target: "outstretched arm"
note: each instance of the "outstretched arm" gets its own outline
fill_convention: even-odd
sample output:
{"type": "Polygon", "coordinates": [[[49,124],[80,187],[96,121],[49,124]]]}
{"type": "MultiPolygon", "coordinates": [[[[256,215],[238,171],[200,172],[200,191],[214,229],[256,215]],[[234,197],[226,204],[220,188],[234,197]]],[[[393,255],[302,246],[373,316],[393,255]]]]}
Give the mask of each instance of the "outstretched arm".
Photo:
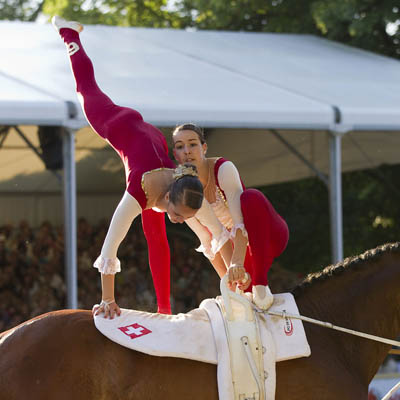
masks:
{"type": "Polygon", "coordinates": [[[125,237],[134,219],[142,210],[136,199],[126,191],[114,213],[100,255],[94,263],[94,267],[98,269],[101,274],[102,280],[102,302],[99,307],[94,309],[95,315],[104,311],[106,317],[112,318],[116,312],[119,316],[120,311],[118,306],[115,301],[114,292],[114,280],[115,274],[121,270],[120,266],[120,262],[117,257],[117,251],[121,242],[125,237]]]}

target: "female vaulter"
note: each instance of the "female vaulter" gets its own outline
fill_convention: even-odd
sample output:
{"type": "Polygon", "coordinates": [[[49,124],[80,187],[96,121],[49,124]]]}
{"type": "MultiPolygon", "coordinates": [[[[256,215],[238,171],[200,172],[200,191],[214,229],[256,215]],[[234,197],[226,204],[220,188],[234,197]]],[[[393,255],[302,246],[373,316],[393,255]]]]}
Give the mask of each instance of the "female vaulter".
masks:
{"type": "Polygon", "coordinates": [[[126,176],[126,190],[113,215],[101,252],[94,264],[101,274],[102,288],[102,302],[92,310],[97,314],[103,312],[105,318],[120,315],[120,309],[115,300],[114,291],[114,275],[121,270],[117,254],[118,247],[126,235],[134,218],[141,214],[144,233],[148,244],[150,266],[158,304],[158,313],[170,313],[170,252],[166,234],[164,213],[166,212],[173,223],[181,223],[188,218],[193,217],[203,204],[203,189],[195,168],[191,165],[180,166],[175,169],[175,164],[168,158],[168,148],[164,136],[158,129],[144,121],[140,113],[132,109],[116,105],[99,88],[95,80],[93,65],[83,49],[79,35],[83,28],[78,22],[71,22],[55,16],[52,23],[66,44],[74,77],[76,82],[76,90],[86,117],[91,127],[117,151],[124,164],[126,176]]]}
{"type": "Polygon", "coordinates": [[[240,282],[239,287],[244,290],[252,289],[253,301],[259,308],[266,309],[271,306],[273,299],[268,283],[268,272],[274,259],[280,255],[286,247],[289,237],[289,233],[287,225],[283,218],[277,213],[267,198],[259,191],[255,189],[245,189],[235,165],[231,162],[222,158],[206,158],[207,147],[202,130],[194,124],[185,124],[177,127],[173,132],[174,156],[179,163],[190,163],[196,165],[203,187],[204,195],[218,219],[225,228],[225,234],[220,235],[218,248],[214,246],[216,239],[213,235],[208,224],[200,221],[196,216],[185,221],[200,239],[201,246],[198,250],[203,252],[210,260],[220,277],[224,276],[228,269],[229,281],[234,282],[240,282]],[[224,249],[228,252],[226,247],[231,248],[231,256],[223,255],[218,249],[224,249]]]}

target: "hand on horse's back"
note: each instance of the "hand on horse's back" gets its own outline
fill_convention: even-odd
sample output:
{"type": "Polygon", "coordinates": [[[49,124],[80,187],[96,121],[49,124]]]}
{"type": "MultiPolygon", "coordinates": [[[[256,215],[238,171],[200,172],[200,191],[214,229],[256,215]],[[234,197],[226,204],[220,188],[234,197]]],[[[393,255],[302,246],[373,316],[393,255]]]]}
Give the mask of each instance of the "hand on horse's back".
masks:
{"type": "Polygon", "coordinates": [[[93,316],[96,316],[102,313],[104,314],[104,318],[108,318],[113,319],[115,315],[116,316],[120,316],[121,312],[120,308],[116,302],[114,300],[113,302],[109,304],[103,301],[99,304],[94,305],[92,311],[93,316]]]}

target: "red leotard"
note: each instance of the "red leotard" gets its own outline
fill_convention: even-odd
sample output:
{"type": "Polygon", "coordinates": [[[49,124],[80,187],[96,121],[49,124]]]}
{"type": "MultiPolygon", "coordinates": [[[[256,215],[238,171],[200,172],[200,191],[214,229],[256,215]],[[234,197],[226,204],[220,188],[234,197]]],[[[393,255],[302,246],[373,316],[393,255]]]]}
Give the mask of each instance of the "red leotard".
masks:
{"type": "MultiPolygon", "coordinates": [[[[252,278],[252,285],[268,285],[268,272],[274,259],[280,255],[286,247],[289,237],[289,233],[287,225],[283,218],[279,215],[266,197],[259,191],[255,189],[246,189],[242,181],[243,192],[240,197],[241,209],[243,217],[243,222],[248,235],[249,242],[244,263],[245,268],[252,278]]],[[[225,196],[218,182],[218,172],[221,165],[228,160],[220,157],[215,163],[214,171],[216,184],[224,196],[225,196]]]]}
{"type": "Polygon", "coordinates": [[[69,51],[71,65],[77,89],[85,115],[92,128],[114,148],[120,156],[125,168],[127,192],[135,198],[142,208],[142,222],[149,249],[149,261],[160,312],[170,313],[170,256],[168,243],[165,230],[165,220],[164,213],[158,213],[150,209],[146,210],[147,200],[141,185],[142,177],[145,172],[160,168],[176,168],[168,156],[168,147],[164,136],[158,129],[148,123],[144,122],[140,113],[132,109],[115,105],[110,98],[101,91],[96,82],[92,62],[86,54],[80,41],[79,33],[72,29],[62,28],[60,34],[66,44],[69,51]]]}
{"type": "Polygon", "coordinates": [[[146,198],[141,186],[142,173],[163,167],[175,168],[174,164],[168,155],[168,148],[164,135],[156,128],[148,123],[144,122],[140,113],[132,109],[115,105],[110,98],[101,91],[96,82],[92,62],[84,51],[79,37],[79,33],[71,29],[64,28],[59,31],[67,46],[72,42],[76,43],[80,50],[70,56],[71,65],[76,82],[76,91],[83,97],[82,105],[86,118],[94,130],[103,138],[107,140],[120,156],[124,164],[126,176],[127,190],[139,203],[142,209],[146,209],[146,198]]]}

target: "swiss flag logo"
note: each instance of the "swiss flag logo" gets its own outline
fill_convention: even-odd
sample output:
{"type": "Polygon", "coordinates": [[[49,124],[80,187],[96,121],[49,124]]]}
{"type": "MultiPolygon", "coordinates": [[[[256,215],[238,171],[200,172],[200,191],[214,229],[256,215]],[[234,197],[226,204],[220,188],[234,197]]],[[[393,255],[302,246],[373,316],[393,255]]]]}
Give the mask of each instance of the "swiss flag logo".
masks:
{"type": "Polygon", "coordinates": [[[126,335],[133,339],[143,336],[152,332],[152,331],[141,325],[137,323],[133,323],[133,324],[123,327],[119,327],[118,329],[120,330],[126,335]]]}

